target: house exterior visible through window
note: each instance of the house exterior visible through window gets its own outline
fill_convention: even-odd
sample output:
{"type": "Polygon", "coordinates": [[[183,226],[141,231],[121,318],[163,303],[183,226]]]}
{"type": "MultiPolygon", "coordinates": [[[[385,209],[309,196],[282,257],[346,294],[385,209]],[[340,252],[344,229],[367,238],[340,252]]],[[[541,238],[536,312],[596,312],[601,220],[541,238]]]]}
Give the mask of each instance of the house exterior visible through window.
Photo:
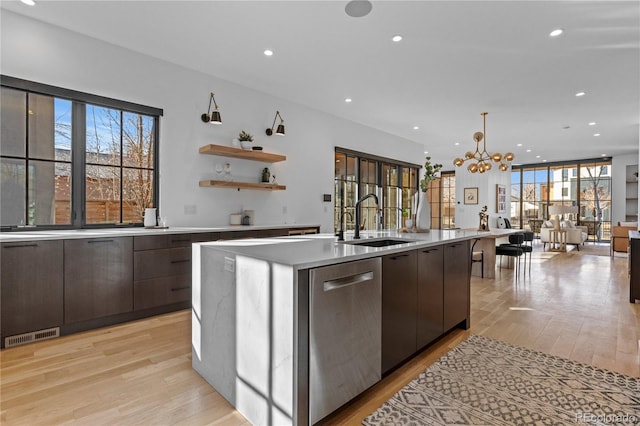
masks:
{"type": "Polygon", "coordinates": [[[455,198],[455,172],[451,171],[441,172],[441,178],[435,180],[429,183],[427,194],[431,209],[431,229],[451,229],[455,228],[455,209],[456,205],[455,198]]]}
{"type": "Polygon", "coordinates": [[[48,227],[54,228],[61,227],[107,226],[126,223],[139,224],[143,222],[144,208],[157,206],[158,190],[157,156],[159,119],[163,110],[22,80],[2,75],[0,168],[1,224],[4,229],[25,226],[48,227]]]}
{"type": "Polygon", "coordinates": [[[404,219],[410,217],[414,214],[413,199],[418,187],[418,177],[419,165],[409,164],[356,152],[336,147],[335,154],[334,197],[335,201],[334,214],[334,228],[337,233],[341,228],[345,231],[355,229],[355,203],[364,195],[372,193],[378,196],[380,205],[376,206],[374,200],[370,198],[364,201],[360,207],[361,229],[366,230],[377,230],[379,214],[382,215],[382,229],[397,229],[404,226],[404,219]]]}
{"type": "Polygon", "coordinates": [[[514,166],[511,175],[512,182],[511,197],[511,225],[522,229],[532,226],[533,222],[549,219],[548,207],[552,205],[561,205],[577,207],[577,212],[566,217],[581,225],[590,226],[597,231],[593,237],[602,240],[610,239],[612,190],[611,185],[611,158],[600,158],[599,159],[521,166],[514,166]]]}

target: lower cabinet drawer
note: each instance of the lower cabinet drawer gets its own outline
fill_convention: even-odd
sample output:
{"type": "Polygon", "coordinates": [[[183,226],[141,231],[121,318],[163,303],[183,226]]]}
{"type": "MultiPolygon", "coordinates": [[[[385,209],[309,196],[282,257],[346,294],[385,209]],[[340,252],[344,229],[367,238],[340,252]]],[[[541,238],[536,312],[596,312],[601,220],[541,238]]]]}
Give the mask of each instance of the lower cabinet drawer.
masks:
{"type": "Polygon", "coordinates": [[[174,248],[155,250],[151,250],[134,252],[134,281],[139,281],[170,276],[175,276],[191,274],[191,247],[185,247],[183,248],[174,248]]]}
{"type": "Polygon", "coordinates": [[[134,310],[136,311],[190,300],[191,296],[191,275],[182,275],[180,276],[172,276],[134,282],[134,310]]]}

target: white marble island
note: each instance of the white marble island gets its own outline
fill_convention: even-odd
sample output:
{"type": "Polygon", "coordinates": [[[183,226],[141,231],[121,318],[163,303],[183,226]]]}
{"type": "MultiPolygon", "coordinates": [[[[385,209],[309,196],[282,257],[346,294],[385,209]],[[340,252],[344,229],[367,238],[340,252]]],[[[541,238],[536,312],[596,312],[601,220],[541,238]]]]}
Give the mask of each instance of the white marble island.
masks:
{"type": "MultiPolygon", "coordinates": [[[[362,233],[362,238],[372,240],[395,238],[404,240],[405,244],[382,247],[368,247],[337,241],[336,236],[323,234],[297,237],[254,239],[193,244],[192,329],[193,367],[224,397],[253,424],[288,424],[305,425],[314,423],[338,407],[329,405],[320,407],[310,386],[317,362],[310,350],[314,343],[310,338],[310,271],[329,266],[359,262],[414,253],[436,251],[448,245],[463,247],[462,257],[455,260],[466,279],[462,321],[455,320],[461,326],[468,326],[469,240],[480,237],[483,233],[459,230],[443,231],[434,230],[428,233],[414,234],[398,233],[394,231],[362,233]]],[[[348,337],[362,345],[369,344],[358,335],[348,337]]],[[[380,345],[380,326],[372,329],[379,334],[375,342],[380,345]]],[[[367,309],[358,315],[370,315],[367,309]]],[[[378,290],[380,300],[384,293],[378,290]]],[[[378,324],[381,299],[378,306],[378,324]]]]}

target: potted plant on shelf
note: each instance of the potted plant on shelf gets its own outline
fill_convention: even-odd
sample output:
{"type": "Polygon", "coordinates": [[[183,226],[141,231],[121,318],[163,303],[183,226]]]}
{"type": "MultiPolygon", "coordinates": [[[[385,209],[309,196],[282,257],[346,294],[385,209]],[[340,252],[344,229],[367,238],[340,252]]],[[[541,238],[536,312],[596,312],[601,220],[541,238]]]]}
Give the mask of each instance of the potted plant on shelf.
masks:
{"type": "Polygon", "coordinates": [[[415,225],[418,230],[430,230],[431,212],[427,197],[427,191],[429,183],[440,177],[440,171],[442,167],[442,164],[431,164],[431,156],[426,156],[424,167],[425,168],[423,176],[419,183],[420,183],[420,193],[418,194],[418,206],[417,208],[415,225]]]}
{"type": "Polygon", "coordinates": [[[238,139],[240,142],[242,148],[245,149],[251,149],[251,143],[252,143],[254,139],[253,135],[252,135],[247,132],[243,130],[239,133],[238,139]]]}

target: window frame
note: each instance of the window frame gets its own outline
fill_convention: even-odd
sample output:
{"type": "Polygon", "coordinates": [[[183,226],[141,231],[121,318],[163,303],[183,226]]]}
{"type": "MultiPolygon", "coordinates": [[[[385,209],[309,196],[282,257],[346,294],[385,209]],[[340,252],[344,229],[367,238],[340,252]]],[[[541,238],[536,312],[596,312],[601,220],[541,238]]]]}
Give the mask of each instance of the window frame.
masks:
{"type": "MultiPolygon", "coordinates": [[[[71,165],[71,216],[70,224],[61,224],[31,225],[23,227],[18,225],[3,225],[1,231],[23,231],[37,229],[43,230],[48,229],[110,228],[126,226],[143,226],[143,221],[132,223],[86,223],[86,104],[119,110],[121,114],[127,112],[152,117],[153,121],[153,196],[153,207],[159,207],[159,177],[160,173],[159,160],[160,119],[163,115],[162,109],[64,88],[4,75],[0,75],[0,86],[33,94],[42,95],[71,101],[71,165]]],[[[30,160],[29,154],[25,152],[25,157],[7,156],[1,158],[30,160]]],[[[28,182],[25,188],[28,197],[28,182]]],[[[121,164],[120,169],[128,168],[121,164]]],[[[122,220],[122,211],[119,219],[122,220]]]]}
{"type": "MultiPolygon", "coordinates": [[[[403,225],[402,220],[402,212],[404,199],[402,195],[403,189],[410,188],[414,194],[418,191],[419,171],[422,166],[402,161],[360,152],[335,146],[333,155],[344,155],[345,159],[352,157],[355,162],[355,195],[355,199],[350,199],[350,205],[345,194],[339,195],[338,192],[344,183],[351,181],[347,179],[338,179],[335,173],[335,164],[334,168],[334,185],[335,189],[334,216],[334,229],[337,233],[340,228],[340,220],[345,221],[344,231],[353,230],[346,222],[345,215],[355,217],[355,202],[366,193],[365,189],[367,185],[375,184],[375,192],[380,202],[380,209],[390,211],[397,210],[395,222],[389,218],[388,223],[396,223],[400,229],[403,225]],[[384,191],[387,186],[384,182],[383,170],[385,165],[394,167],[398,170],[397,175],[397,187],[400,191],[399,205],[395,206],[388,206],[384,191]],[[375,182],[362,182],[361,169],[363,162],[371,162],[375,164],[375,182]],[[415,170],[410,187],[403,186],[402,179],[402,170],[406,168],[415,170]]],[[[362,205],[362,218],[367,217],[367,211],[371,211],[375,215],[377,211],[376,207],[362,205]]],[[[371,221],[366,222],[366,230],[375,230],[376,227],[370,229],[371,221]]],[[[388,220],[383,217],[383,222],[388,220]]]]}
{"type": "MultiPolygon", "coordinates": [[[[584,205],[590,201],[582,196],[582,182],[589,179],[582,175],[582,169],[604,166],[603,174],[609,174],[612,161],[612,157],[602,157],[601,158],[574,160],[562,161],[550,163],[541,163],[517,165],[512,167],[512,180],[514,172],[519,175],[520,198],[511,202],[519,204],[522,213],[523,200],[522,195],[524,185],[528,183],[524,178],[524,173],[534,170],[546,171],[546,178],[542,185],[546,184],[545,193],[541,194],[540,204],[543,208],[542,210],[543,219],[549,219],[548,209],[549,203],[573,203],[581,209],[578,215],[577,224],[580,225],[584,222],[581,217],[584,205]],[[559,199],[550,200],[550,196],[551,188],[554,183],[552,179],[552,170],[557,169],[568,167],[573,168],[569,182],[575,181],[575,199],[567,199],[563,196],[559,199]]],[[[611,217],[600,219],[602,241],[607,241],[610,237],[611,217]]],[[[521,213],[518,221],[512,219],[512,225],[516,228],[525,229],[526,224],[521,213]]],[[[602,201],[612,203],[612,191],[610,191],[609,198],[602,201]]],[[[611,185],[611,178],[609,177],[609,185],[611,185]]]]}

